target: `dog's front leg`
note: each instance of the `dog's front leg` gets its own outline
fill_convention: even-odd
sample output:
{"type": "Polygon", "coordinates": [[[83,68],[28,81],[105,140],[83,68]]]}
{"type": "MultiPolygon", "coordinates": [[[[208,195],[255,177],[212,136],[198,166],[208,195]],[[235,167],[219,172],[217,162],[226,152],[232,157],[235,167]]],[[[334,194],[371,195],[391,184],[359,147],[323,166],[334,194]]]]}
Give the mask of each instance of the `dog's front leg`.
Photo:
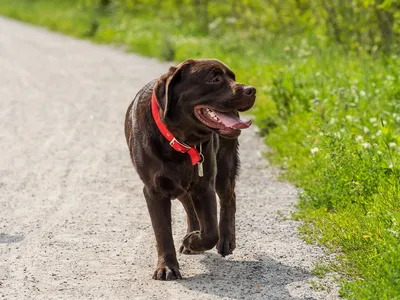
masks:
{"type": "Polygon", "coordinates": [[[238,140],[236,139],[229,140],[225,139],[221,139],[220,144],[220,151],[217,156],[218,162],[218,166],[216,182],[216,190],[220,200],[220,212],[219,231],[220,237],[217,246],[218,253],[222,255],[223,257],[231,254],[236,247],[235,223],[236,205],[235,182],[239,167],[238,144],[238,140]]]}
{"type": "Polygon", "coordinates": [[[200,230],[191,232],[184,237],[183,246],[190,251],[197,251],[195,252],[210,250],[215,246],[218,240],[217,208],[216,195],[214,190],[209,183],[204,183],[205,186],[201,185],[197,185],[192,188],[190,192],[195,210],[197,215],[200,227],[200,230]]]}
{"type": "Polygon", "coordinates": [[[236,204],[235,183],[229,180],[222,180],[219,182],[220,186],[217,186],[217,192],[220,199],[220,214],[219,229],[220,235],[217,247],[218,252],[222,257],[232,254],[234,249],[236,248],[235,222],[236,204]]]}
{"type": "Polygon", "coordinates": [[[144,194],[146,199],[147,205],[156,239],[158,256],[158,262],[156,271],[154,272],[153,279],[160,280],[173,280],[182,278],[179,269],[179,265],[177,261],[175,248],[173,240],[171,224],[171,200],[156,191],[150,187],[144,187],[144,194]]]}

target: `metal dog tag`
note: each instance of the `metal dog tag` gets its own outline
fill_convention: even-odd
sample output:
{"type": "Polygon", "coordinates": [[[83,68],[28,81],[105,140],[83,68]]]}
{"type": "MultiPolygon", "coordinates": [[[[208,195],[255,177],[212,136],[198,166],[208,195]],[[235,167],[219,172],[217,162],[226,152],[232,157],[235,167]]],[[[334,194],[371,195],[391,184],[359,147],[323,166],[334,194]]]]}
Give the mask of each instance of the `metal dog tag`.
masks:
{"type": "Polygon", "coordinates": [[[202,161],[197,164],[198,166],[198,175],[199,177],[203,177],[204,175],[203,167],[203,163],[202,161]]]}
{"type": "Polygon", "coordinates": [[[202,144],[200,144],[200,160],[197,164],[198,168],[198,175],[199,177],[203,177],[204,176],[204,172],[203,167],[204,157],[202,153],[202,144]]]}

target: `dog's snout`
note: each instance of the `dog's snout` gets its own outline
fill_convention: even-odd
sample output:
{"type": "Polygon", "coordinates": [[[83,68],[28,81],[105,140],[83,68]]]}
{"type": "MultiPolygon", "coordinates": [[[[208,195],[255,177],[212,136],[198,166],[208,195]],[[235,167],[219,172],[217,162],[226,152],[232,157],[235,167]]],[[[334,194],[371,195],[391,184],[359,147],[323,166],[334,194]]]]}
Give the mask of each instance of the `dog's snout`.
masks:
{"type": "Polygon", "coordinates": [[[255,100],[256,90],[254,87],[250,86],[243,86],[243,92],[241,100],[239,100],[237,108],[240,111],[246,111],[250,109],[254,104],[255,100]]]}
{"type": "Polygon", "coordinates": [[[250,86],[246,86],[243,91],[245,95],[250,96],[254,96],[256,93],[256,89],[254,87],[250,86]]]}

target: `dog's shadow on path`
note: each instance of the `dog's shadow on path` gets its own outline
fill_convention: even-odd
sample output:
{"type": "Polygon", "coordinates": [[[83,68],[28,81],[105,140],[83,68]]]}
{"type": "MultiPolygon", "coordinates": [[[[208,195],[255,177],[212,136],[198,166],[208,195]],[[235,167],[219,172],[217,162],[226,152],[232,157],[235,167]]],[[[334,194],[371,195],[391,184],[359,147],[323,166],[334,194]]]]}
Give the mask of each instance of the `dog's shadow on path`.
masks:
{"type": "Polygon", "coordinates": [[[285,299],[297,300],[304,299],[311,300],[316,299],[311,297],[295,297],[291,296],[287,288],[288,284],[293,284],[296,288],[296,282],[300,282],[298,285],[304,284],[304,281],[312,277],[312,274],[299,267],[293,267],[287,266],[266,256],[257,258],[256,260],[247,261],[241,260],[223,259],[218,255],[214,253],[205,253],[199,256],[200,261],[207,269],[206,273],[184,278],[178,282],[186,288],[190,290],[195,290],[207,294],[212,294],[220,297],[224,299],[246,299],[287,300],[285,299]]]}
{"type": "Polygon", "coordinates": [[[13,235],[2,233],[0,233],[0,244],[6,244],[17,243],[23,240],[25,238],[21,235],[13,235]]]}

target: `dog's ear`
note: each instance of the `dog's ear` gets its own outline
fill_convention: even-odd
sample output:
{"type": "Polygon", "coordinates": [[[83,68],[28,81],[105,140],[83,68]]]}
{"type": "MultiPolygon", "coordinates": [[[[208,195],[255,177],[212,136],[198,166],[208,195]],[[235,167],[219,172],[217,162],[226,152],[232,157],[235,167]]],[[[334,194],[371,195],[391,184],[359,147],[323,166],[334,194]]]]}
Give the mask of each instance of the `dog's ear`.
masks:
{"type": "Polygon", "coordinates": [[[154,91],[157,101],[158,105],[162,110],[164,119],[167,115],[171,100],[172,100],[172,95],[173,87],[180,81],[181,73],[181,69],[176,67],[171,66],[166,74],[160,76],[155,86],[154,91]]]}
{"type": "Polygon", "coordinates": [[[154,90],[158,105],[163,111],[163,118],[165,119],[167,115],[169,108],[170,108],[173,95],[173,90],[175,85],[180,82],[182,78],[182,74],[187,67],[195,61],[192,60],[187,60],[176,67],[172,66],[166,74],[160,76],[154,88],[154,90]]]}

